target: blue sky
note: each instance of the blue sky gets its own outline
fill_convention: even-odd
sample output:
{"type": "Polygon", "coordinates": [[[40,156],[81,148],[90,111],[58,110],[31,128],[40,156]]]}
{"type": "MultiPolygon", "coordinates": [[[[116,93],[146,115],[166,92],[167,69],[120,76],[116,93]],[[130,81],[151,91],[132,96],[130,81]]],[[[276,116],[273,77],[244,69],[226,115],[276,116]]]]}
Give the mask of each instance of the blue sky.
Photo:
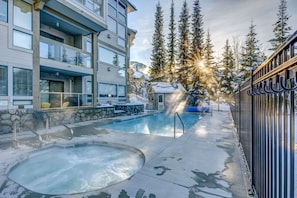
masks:
{"type": "MultiPolygon", "coordinates": [[[[231,44],[235,40],[240,43],[244,43],[247,34],[252,20],[256,26],[257,37],[260,42],[262,48],[268,56],[269,54],[268,48],[270,48],[269,39],[273,38],[273,25],[276,21],[280,0],[200,0],[204,24],[203,27],[205,32],[209,29],[216,56],[219,56],[222,52],[227,38],[231,44]]],[[[131,49],[131,60],[141,62],[150,66],[150,56],[152,48],[152,38],[154,31],[154,25],[156,5],[158,1],[160,1],[163,10],[164,22],[164,33],[168,33],[168,28],[170,12],[171,0],[129,0],[132,4],[136,6],[137,11],[129,14],[128,19],[128,27],[137,31],[136,37],[134,41],[134,45],[131,49]]],[[[297,30],[297,0],[287,0],[288,14],[291,16],[288,22],[292,29],[292,33],[297,30]]],[[[178,22],[182,6],[184,0],[174,0],[175,6],[175,22],[178,22]]],[[[192,14],[194,0],[187,0],[189,10],[192,14]]],[[[167,36],[164,37],[167,43],[167,36]]]]}

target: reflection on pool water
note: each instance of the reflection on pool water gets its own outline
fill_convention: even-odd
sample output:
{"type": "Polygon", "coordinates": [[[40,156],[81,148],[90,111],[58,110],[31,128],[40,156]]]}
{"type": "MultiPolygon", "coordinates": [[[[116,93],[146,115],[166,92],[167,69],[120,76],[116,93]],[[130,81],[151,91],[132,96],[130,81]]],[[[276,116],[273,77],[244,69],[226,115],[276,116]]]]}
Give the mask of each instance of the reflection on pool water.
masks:
{"type": "MultiPolygon", "coordinates": [[[[154,115],[145,116],[134,119],[124,121],[120,122],[116,122],[109,124],[99,126],[96,128],[104,129],[108,129],[117,131],[121,132],[138,133],[156,135],[174,137],[174,114],[157,113],[159,114],[152,114],[154,115]]],[[[199,114],[191,113],[184,113],[180,115],[180,116],[185,126],[185,130],[191,128],[201,118],[199,114]]],[[[179,119],[176,117],[176,130],[177,136],[182,135],[182,125],[179,119]]]]}
{"type": "Polygon", "coordinates": [[[71,194],[95,190],[109,186],[124,180],[135,174],[144,164],[144,156],[138,149],[116,145],[109,146],[101,144],[84,144],[70,147],[51,147],[31,154],[29,158],[15,166],[8,174],[8,177],[12,180],[32,191],[44,194],[60,195],[63,194],[71,194]]]}

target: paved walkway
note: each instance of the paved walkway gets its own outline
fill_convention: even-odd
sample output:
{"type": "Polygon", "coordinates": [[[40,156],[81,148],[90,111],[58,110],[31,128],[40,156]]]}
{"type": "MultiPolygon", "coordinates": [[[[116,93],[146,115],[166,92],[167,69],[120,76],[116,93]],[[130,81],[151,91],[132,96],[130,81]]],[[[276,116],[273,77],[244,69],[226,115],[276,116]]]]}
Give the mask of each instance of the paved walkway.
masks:
{"type": "MultiPolygon", "coordinates": [[[[144,167],[140,170],[131,178],[118,184],[96,191],[86,193],[64,196],[57,196],[62,197],[113,198],[200,198],[225,197],[244,198],[249,197],[248,192],[249,184],[243,158],[239,146],[238,140],[234,129],[232,117],[230,112],[213,112],[212,116],[209,114],[204,117],[193,127],[182,136],[176,139],[171,138],[139,134],[119,133],[104,130],[100,130],[93,128],[99,124],[94,122],[77,124],[71,126],[74,130],[75,137],[70,141],[58,139],[51,139],[50,145],[53,141],[57,143],[89,141],[93,140],[114,143],[119,143],[135,147],[141,150],[145,156],[145,162],[144,167]]],[[[5,141],[0,142],[0,197],[56,197],[56,196],[40,195],[27,190],[15,183],[7,179],[5,172],[11,164],[23,154],[32,151],[32,147],[22,146],[16,149],[11,147],[11,143],[5,143],[5,141]]],[[[51,130],[59,130],[62,128],[55,128],[51,130]]]]}

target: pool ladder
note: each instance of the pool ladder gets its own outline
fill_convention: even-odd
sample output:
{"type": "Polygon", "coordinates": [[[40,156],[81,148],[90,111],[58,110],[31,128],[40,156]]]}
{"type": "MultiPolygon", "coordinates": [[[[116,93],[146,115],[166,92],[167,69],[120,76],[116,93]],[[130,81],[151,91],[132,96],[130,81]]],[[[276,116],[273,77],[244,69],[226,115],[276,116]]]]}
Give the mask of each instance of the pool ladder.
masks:
{"type": "Polygon", "coordinates": [[[174,119],[174,140],[176,137],[176,117],[178,117],[182,125],[183,129],[183,135],[184,133],[184,124],[179,114],[177,113],[179,112],[175,112],[174,119]]]}

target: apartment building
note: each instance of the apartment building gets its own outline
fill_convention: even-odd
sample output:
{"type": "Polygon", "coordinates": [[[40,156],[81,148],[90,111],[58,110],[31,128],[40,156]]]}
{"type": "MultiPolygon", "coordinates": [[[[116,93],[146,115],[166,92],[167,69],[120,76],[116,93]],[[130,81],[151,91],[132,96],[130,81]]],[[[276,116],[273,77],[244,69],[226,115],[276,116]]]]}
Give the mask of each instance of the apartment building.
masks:
{"type": "Polygon", "coordinates": [[[126,68],[129,62],[129,49],[136,32],[127,27],[127,14],[137,10],[128,0],[5,0],[0,0],[0,109],[31,108],[35,109],[77,107],[86,106],[95,107],[103,103],[115,103],[127,100],[126,94],[127,74],[126,68]]]}

